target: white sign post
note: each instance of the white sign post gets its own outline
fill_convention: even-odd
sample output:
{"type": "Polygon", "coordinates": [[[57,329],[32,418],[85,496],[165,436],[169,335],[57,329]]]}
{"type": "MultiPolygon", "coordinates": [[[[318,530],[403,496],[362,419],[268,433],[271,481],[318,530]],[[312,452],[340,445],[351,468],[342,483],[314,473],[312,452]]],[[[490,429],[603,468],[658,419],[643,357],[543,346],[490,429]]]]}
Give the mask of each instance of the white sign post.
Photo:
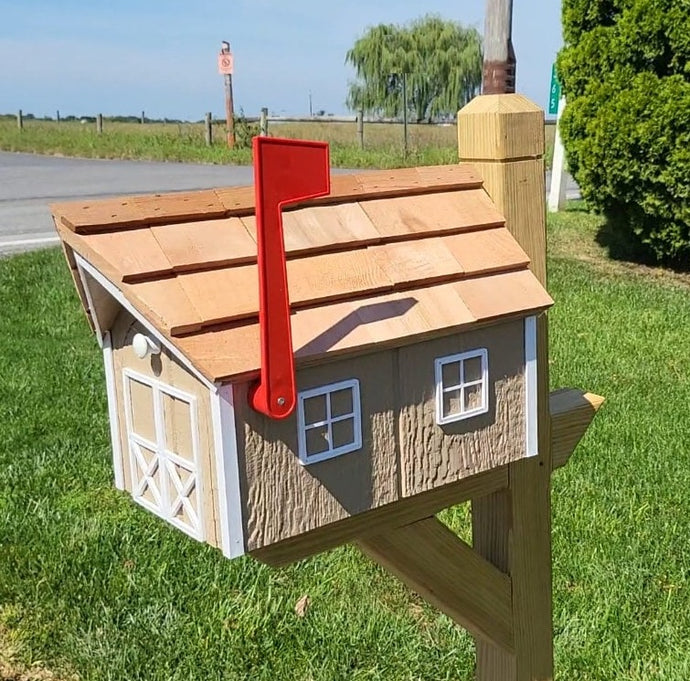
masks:
{"type": "Polygon", "coordinates": [[[547,205],[550,212],[557,212],[564,208],[566,198],[565,193],[564,150],[559,131],[561,117],[565,106],[565,97],[561,96],[561,87],[555,62],[552,66],[548,113],[557,115],[552,167],[551,183],[547,205]]]}
{"type": "Polygon", "coordinates": [[[557,212],[565,207],[566,194],[566,181],[564,149],[559,131],[561,117],[565,106],[565,97],[560,97],[558,105],[552,167],[551,182],[548,200],[548,210],[551,212],[557,212]]]}

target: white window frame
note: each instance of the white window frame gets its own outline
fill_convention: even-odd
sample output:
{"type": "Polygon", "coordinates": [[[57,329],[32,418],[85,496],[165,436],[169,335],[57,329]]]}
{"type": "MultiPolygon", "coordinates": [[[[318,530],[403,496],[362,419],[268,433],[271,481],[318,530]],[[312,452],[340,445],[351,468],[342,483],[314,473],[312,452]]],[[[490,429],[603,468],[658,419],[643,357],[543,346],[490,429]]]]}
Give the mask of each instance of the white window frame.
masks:
{"type": "Polygon", "coordinates": [[[303,391],[298,393],[298,453],[300,462],[304,465],[315,463],[346,454],[361,449],[362,445],[361,410],[359,379],[350,379],[303,391]],[[307,430],[327,426],[328,430],[329,449],[313,455],[308,454],[306,438],[307,430]],[[307,399],[319,396],[326,396],[326,420],[306,424],[304,404],[307,399]],[[333,423],[353,418],[353,442],[332,449],[332,427],[333,423]],[[330,394],[349,388],[352,392],[352,412],[334,417],[331,416],[330,394]]]}
{"type": "Polygon", "coordinates": [[[436,419],[438,426],[467,419],[488,412],[488,352],[486,348],[479,348],[461,353],[446,356],[435,359],[435,377],[436,419]],[[461,409],[464,409],[464,397],[465,389],[477,385],[481,385],[481,394],[482,400],[481,405],[472,409],[455,414],[444,416],[443,411],[443,397],[445,393],[460,390],[461,394],[461,409]],[[479,358],[481,362],[481,379],[467,382],[464,379],[464,360],[479,358]],[[455,363],[460,363],[460,381],[457,385],[443,386],[443,366],[455,363]]]}
{"type": "Polygon", "coordinates": [[[123,379],[124,406],[129,454],[130,473],[132,482],[132,496],[135,501],[190,536],[200,541],[204,541],[203,495],[202,478],[199,462],[199,444],[197,406],[197,398],[172,386],[127,368],[123,368],[123,379]],[[184,490],[175,489],[176,485],[170,479],[171,473],[168,468],[168,461],[189,470],[190,460],[178,455],[166,446],[165,427],[162,398],[164,394],[187,403],[190,408],[190,424],[192,439],[192,477],[197,500],[197,508],[186,511],[192,520],[191,525],[176,518],[177,511],[184,500],[185,490],[191,491],[189,480],[184,490]],[[156,441],[151,441],[134,432],[130,386],[130,379],[149,386],[152,390],[154,425],[156,441]],[[142,495],[144,488],[138,468],[134,448],[137,444],[155,452],[159,468],[162,468],[159,504],[152,503],[142,495]]]}

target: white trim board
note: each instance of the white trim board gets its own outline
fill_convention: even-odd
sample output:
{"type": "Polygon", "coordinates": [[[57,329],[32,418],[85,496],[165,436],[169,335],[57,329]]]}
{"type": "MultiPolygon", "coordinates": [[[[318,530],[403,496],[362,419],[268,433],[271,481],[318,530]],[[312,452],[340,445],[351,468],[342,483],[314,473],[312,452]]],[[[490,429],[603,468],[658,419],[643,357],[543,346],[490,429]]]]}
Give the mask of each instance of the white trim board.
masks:
{"type": "Polygon", "coordinates": [[[210,381],[193,366],[186,356],[175,347],[171,342],[140,314],[138,310],[130,303],[118,288],[92,265],[76,252],[74,252],[75,261],[87,272],[125,309],[131,314],[167,349],[197,378],[208,388],[212,390],[216,390],[216,385],[210,381]]]}
{"type": "Polygon", "coordinates": [[[525,406],[526,456],[530,457],[538,455],[538,392],[537,369],[537,347],[536,316],[525,317],[524,324],[525,372],[525,406]]]}
{"type": "Polygon", "coordinates": [[[225,385],[215,390],[211,390],[210,395],[214,440],[215,457],[217,474],[218,504],[221,535],[221,547],[224,555],[229,558],[234,558],[245,554],[245,546],[237,445],[237,438],[232,385],[225,385]]]}
{"type": "Polygon", "coordinates": [[[112,345],[110,332],[106,331],[103,337],[103,345],[102,343],[106,385],[113,463],[115,485],[118,490],[125,490],[124,471],[124,463],[122,454],[115,382],[115,378],[112,345]]]}

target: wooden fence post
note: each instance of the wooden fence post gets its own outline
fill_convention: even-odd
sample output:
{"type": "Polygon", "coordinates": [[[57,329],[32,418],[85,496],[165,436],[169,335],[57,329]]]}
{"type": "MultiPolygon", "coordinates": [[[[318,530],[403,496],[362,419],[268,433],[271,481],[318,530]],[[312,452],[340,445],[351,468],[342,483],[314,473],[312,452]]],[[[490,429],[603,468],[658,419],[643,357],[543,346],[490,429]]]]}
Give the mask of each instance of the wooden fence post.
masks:
{"type": "MultiPolygon", "coordinates": [[[[509,465],[509,487],[505,490],[472,502],[474,549],[501,570],[509,573],[512,583],[514,654],[477,638],[477,681],[550,681],[553,677],[551,582],[550,489],[551,465],[546,316],[537,319],[538,391],[538,455],[509,465]]],[[[544,112],[520,94],[478,96],[458,113],[459,160],[472,163],[482,176],[486,190],[506,218],[506,225],[530,258],[530,267],[542,284],[546,284],[546,248],[544,162],[544,112]]]]}
{"type": "Polygon", "coordinates": [[[96,128],[97,134],[102,134],[103,130],[103,118],[101,113],[97,114],[96,123],[96,128]]]}
{"type": "Polygon", "coordinates": [[[19,109],[17,115],[17,126],[19,130],[23,130],[23,113],[21,109],[19,109]]]}
{"type": "Polygon", "coordinates": [[[261,109],[260,120],[260,136],[268,136],[268,108],[264,107],[261,109]]]}
{"type": "Polygon", "coordinates": [[[212,112],[207,112],[205,116],[205,142],[207,146],[212,146],[213,142],[212,123],[212,112]]]}
{"type": "Polygon", "coordinates": [[[143,126],[146,122],[145,111],[143,110],[142,109],[140,120],[140,122],[143,126]]]}
{"type": "Polygon", "coordinates": [[[56,119],[57,123],[60,123],[60,112],[58,109],[56,112],[56,119]]]}
{"type": "Polygon", "coordinates": [[[361,109],[358,113],[357,122],[357,131],[360,149],[364,149],[364,111],[361,109]]]}

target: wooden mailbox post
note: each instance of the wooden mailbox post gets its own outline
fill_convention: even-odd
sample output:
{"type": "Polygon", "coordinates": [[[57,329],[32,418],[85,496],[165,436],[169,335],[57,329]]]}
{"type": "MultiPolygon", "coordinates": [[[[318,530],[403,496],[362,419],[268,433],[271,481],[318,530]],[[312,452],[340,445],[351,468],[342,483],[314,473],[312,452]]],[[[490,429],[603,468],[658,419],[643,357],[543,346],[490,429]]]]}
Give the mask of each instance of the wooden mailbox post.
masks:
{"type": "Polygon", "coordinates": [[[194,538],[216,546],[229,558],[247,553],[271,565],[282,565],[350,541],[476,636],[479,681],[544,681],[553,677],[551,605],[550,480],[552,469],[565,463],[603,400],[574,389],[548,394],[546,259],[542,111],[517,94],[477,97],[458,114],[460,165],[333,177],[330,189],[318,145],[303,144],[320,179],[313,187],[299,161],[291,171],[277,140],[256,141],[255,155],[265,146],[278,150],[280,193],[240,188],[57,205],[52,208],[76,286],[104,355],[116,484],[146,508],[194,538]],[[442,508],[472,500],[472,548],[433,517],[442,508]],[[265,213],[274,198],[280,206],[294,196],[298,200],[263,234],[265,213]],[[271,300],[283,301],[281,315],[266,315],[271,300]],[[267,317],[280,332],[265,333],[267,317]]]}

